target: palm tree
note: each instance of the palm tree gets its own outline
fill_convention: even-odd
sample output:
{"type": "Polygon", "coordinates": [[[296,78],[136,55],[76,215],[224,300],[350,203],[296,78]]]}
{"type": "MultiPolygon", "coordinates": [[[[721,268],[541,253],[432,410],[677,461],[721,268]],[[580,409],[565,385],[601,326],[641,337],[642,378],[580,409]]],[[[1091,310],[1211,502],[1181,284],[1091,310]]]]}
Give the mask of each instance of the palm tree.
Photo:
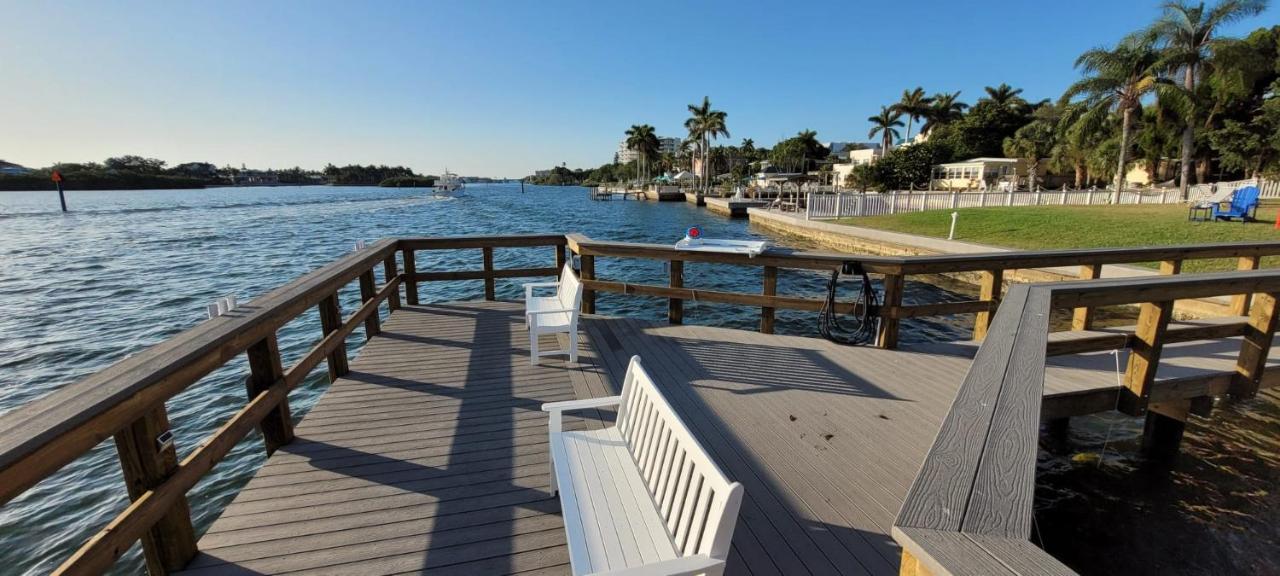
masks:
{"type": "Polygon", "coordinates": [[[904,90],[900,101],[892,106],[894,110],[905,115],[907,119],[906,130],[906,139],[910,141],[913,121],[923,118],[928,114],[933,99],[925,95],[923,88],[917,87],[912,90],[904,90]]]}
{"type": "MultiPolygon", "coordinates": [[[[1266,0],[1222,0],[1216,5],[1207,9],[1203,1],[1194,4],[1179,0],[1167,2],[1164,6],[1164,13],[1148,30],[1149,34],[1162,43],[1163,51],[1159,67],[1172,74],[1182,72],[1182,86],[1190,97],[1195,94],[1197,76],[1207,64],[1215,46],[1219,41],[1214,36],[1218,27],[1251,16],[1260,14],[1267,6],[1266,0]]],[[[1187,100],[1190,108],[1182,134],[1180,187],[1182,199],[1187,199],[1195,146],[1195,100],[1193,96],[1187,100]]]]}
{"type": "Polygon", "coordinates": [[[685,125],[691,139],[695,139],[700,142],[703,155],[703,188],[705,189],[709,181],[709,158],[705,153],[710,150],[710,141],[720,136],[729,137],[726,122],[727,113],[712,109],[708,97],[704,96],[703,104],[699,105],[689,104],[688,109],[691,115],[686,121],[685,125]]]}
{"type": "Polygon", "coordinates": [[[1001,83],[999,86],[995,87],[988,86],[984,88],[988,99],[995,103],[998,107],[1014,109],[1029,105],[1020,95],[1024,89],[1015,89],[1005,83],[1001,83]]]}
{"type": "Polygon", "coordinates": [[[1062,110],[1052,105],[1043,105],[1037,108],[1031,121],[1019,129],[1003,142],[1003,150],[1007,156],[1026,159],[1028,163],[1028,191],[1037,190],[1039,159],[1051,156],[1056,145],[1057,129],[1062,110]]]}
{"type": "Polygon", "coordinates": [[[644,181],[648,181],[647,165],[650,160],[658,156],[660,146],[654,128],[647,124],[633,126],[625,132],[627,137],[626,142],[627,149],[637,152],[638,173],[644,181]]]}
{"type": "Polygon", "coordinates": [[[904,113],[895,110],[889,107],[882,106],[881,112],[877,115],[869,117],[867,120],[873,124],[868,136],[870,138],[875,138],[878,133],[881,139],[882,153],[888,153],[893,141],[898,138],[899,134],[896,128],[904,126],[900,119],[904,113]]]}
{"type": "Polygon", "coordinates": [[[964,110],[968,108],[968,104],[958,101],[961,91],[951,93],[938,93],[931,97],[931,104],[925,115],[925,122],[921,129],[923,133],[927,134],[938,128],[956,121],[963,117],[964,110]]]}
{"type": "Polygon", "coordinates": [[[1084,53],[1076,61],[1076,67],[1081,69],[1086,76],[1068,88],[1063,98],[1069,99],[1080,97],[1086,108],[1086,122],[1096,122],[1099,117],[1118,112],[1122,117],[1115,186],[1110,200],[1113,204],[1119,201],[1125,182],[1125,169],[1128,159],[1133,113],[1141,110],[1143,97],[1153,92],[1158,82],[1155,67],[1159,58],[1150,42],[1145,38],[1132,37],[1122,40],[1114,49],[1094,48],[1084,53]]]}

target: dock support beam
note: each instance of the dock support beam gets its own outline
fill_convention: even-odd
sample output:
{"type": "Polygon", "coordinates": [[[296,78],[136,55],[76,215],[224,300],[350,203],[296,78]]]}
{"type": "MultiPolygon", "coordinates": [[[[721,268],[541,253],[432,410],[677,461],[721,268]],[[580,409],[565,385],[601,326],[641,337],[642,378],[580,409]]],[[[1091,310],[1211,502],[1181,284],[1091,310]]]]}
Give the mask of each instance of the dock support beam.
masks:
{"type": "Polygon", "coordinates": [[[1142,441],[1142,451],[1151,459],[1157,461],[1169,461],[1177,456],[1190,412],[1191,400],[1180,400],[1170,402],[1151,404],[1146,416],[1142,441]]]}
{"type": "MultiPolygon", "coordinates": [[[[177,456],[164,405],[161,404],[116,434],[115,441],[124,477],[131,500],[136,501],[149,491],[160,486],[177,470],[177,456]]],[[[149,573],[155,576],[183,569],[197,553],[196,539],[187,501],[184,494],[178,498],[172,507],[141,539],[149,573]]]]}
{"type": "MultiPolygon", "coordinates": [[[[580,262],[581,266],[580,275],[581,280],[595,280],[594,265],[594,255],[580,255],[580,262]]],[[[584,287],[581,306],[581,312],[585,314],[595,314],[595,291],[584,287]]]]}
{"type": "MultiPolygon", "coordinates": [[[[1231,310],[1231,315],[1244,316],[1249,314],[1250,302],[1251,294],[1240,294],[1232,297],[1231,310]]],[[[1238,270],[1242,271],[1257,270],[1260,264],[1260,256],[1245,256],[1238,259],[1238,270]]]]}
{"type": "Polygon", "coordinates": [[[493,275],[494,271],[493,248],[487,246],[482,248],[483,256],[484,288],[484,294],[485,300],[490,301],[495,300],[495,279],[493,275]]]}
{"type": "Polygon", "coordinates": [[[1261,293],[1253,296],[1248,325],[1245,332],[1240,353],[1237,360],[1236,372],[1229,393],[1235,398],[1251,398],[1256,395],[1265,369],[1277,324],[1277,294],[1261,293]]]}
{"type": "MultiPolygon", "coordinates": [[[[384,278],[385,282],[391,282],[398,274],[398,268],[394,252],[392,252],[384,262],[384,278]]],[[[389,294],[388,299],[388,308],[391,312],[400,308],[400,289],[398,288],[389,294]]]]}
{"type": "MultiPolygon", "coordinates": [[[[668,299],[668,320],[670,324],[678,325],[683,323],[683,298],[672,297],[668,299]]],[[[677,260],[673,260],[669,262],[670,271],[669,274],[670,278],[669,283],[670,287],[675,288],[681,288],[684,286],[683,281],[683,261],[677,260]]]]}
{"type": "MultiPolygon", "coordinates": [[[[319,304],[319,312],[323,333],[326,336],[342,327],[343,321],[337,295],[333,294],[323,299],[319,304]]],[[[349,372],[345,341],[339,343],[333,351],[328,354],[327,358],[330,380],[335,381],[349,372]]]]}
{"type": "MultiPolygon", "coordinates": [[[[264,391],[277,384],[283,386],[284,373],[276,335],[272,334],[250,346],[247,351],[250,373],[246,380],[247,395],[251,401],[264,391]]],[[[264,438],[267,454],[271,455],[276,449],[293,441],[294,437],[290,407],[286,395],[275,408],[264,417],[259,426],[264,438]]]]}
{"type": "Polygon", "coordinates": [[[990,303],[990,308],[986,311],[978,312],[976,316],[973,335],[974,341],[983,341],[988,332],[991,321],[994,316],[999,305],[1002,291],[1003,270],[989,270],[983,272],[979,299],[990,303]]]}
{"type": "Polygon", "coordinates": [[[1142,305],[1124,378],[1125,390],[1121,392],[1120,405],[1121,411],[1133,415],[1141,415],[1147,412],[1147,405],[1160,360],[1162,348],[1173,307],[1173,301],[1143,303],[1142,305]]]}
{"type": "MultiPolygon", "coordinates": [[[[1093,309],[1088,307],[1075,308],[1073,313],[1072,330],[1077,331],[1089,330],[1092,328],[1093,316],[1093,309]]],[[[1092,280],[1097,279],[1101,276],[1102,264],[1086,264],[1081,267],[1079,278],[1083,280],[1092,280]]]]}
{"type": "Polygon", "coordinates": [[[407,248],[403,250],[404,270],[404,275],[406,291],[406,301],[408,305],[414,306],[419,304],[418,283],[416,277],[416,266],[414,254],[414,250],[407,248]]]}
{"type": "MultiPolygon", "coordinates": [[[[361,274],[359,278],[359,286],[362,302],[366,303],[374,299],[377,293],[376,282],[374,275],[373,268],[361,274]]],[[[365,320],[365,324],[366,340],[370,339],[380,333],[380,320],[378,311],[374,310],[365,320]]]]}
{"type": "Polygon", "coordinates": [[[886,274],[883,279],[884,296],[881,306],[881,313],[877,343],[878,347],[886,349],[896,349],[899,335],[899,320],[896,315],[900,308],[903,300],[904,278],[902,274],[886,274]]]}
{"type": "MultiPolygon", "coordinates": [[[[771,266],[765,266],[763,269],[763,295],[768,297],[775,296],[777,292],[777,267],[771,266]]],[[[775,318],[775,308],[766,306],[761,308],[760,332],[766,334],[770,334],[774,333],[775,318]]]]}

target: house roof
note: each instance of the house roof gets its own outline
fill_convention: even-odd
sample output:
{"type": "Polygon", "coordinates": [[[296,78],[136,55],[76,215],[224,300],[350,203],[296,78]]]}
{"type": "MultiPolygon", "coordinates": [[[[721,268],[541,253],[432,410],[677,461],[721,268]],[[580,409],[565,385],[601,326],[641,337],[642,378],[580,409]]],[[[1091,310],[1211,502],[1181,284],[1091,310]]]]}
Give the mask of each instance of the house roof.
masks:
{"type": "Polygon", "coordinates": [[[937,165],[943,167],[952,166],[956,166],[982,163],[987,164],[1016,164],[1020,160],[1012,158],[978,157],[962,161],[941,164],[937,165]]]}

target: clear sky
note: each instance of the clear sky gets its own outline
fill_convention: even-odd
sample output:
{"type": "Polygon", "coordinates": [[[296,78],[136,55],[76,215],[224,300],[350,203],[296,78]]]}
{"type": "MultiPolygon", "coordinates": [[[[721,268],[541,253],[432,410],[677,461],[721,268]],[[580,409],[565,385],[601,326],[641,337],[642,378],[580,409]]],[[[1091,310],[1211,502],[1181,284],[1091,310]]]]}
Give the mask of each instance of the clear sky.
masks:
{"type": "MultiPolygon", "coordinates": [[[[131,154],[159,157],[173,164],[200,161],[265,168],[353,163],[403,164],[430,174],[447,167],[465,175],[520,176],[560,163],[583,168],[609,162],[627,126],[650,122],[661,135],[682,136],[687,105],[709,95],[715,108],[727,111],[732,143],[748,137],[766,146],[801,129],[815,129],[821,140],[867,140],[867,117],[917,84],[929,91],[958,90],[971,103],[986,86],[1005,82],[1025,89],[1027,98],[1057,97],[1076,76],[1072,62],[1085,48],[1111,43],[1157,16],[1159,0],[1030,0],[875,2],[670,2],[521,0],[448,2],[46,2],[31,0],[0,0],[0,158],[30,166],[131,154]]],[[[1275,6],[1262,16],[1232,27],[1234,33],[1278,22],[1275,6]]]]}

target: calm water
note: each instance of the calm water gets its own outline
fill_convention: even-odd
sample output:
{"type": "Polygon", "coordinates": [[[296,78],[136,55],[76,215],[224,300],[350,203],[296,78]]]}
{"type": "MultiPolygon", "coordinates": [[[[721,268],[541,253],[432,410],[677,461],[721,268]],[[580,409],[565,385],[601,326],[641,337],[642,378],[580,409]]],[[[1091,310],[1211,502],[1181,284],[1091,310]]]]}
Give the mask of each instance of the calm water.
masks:
{"type": "MultiPolygon", "coordinates": [[[[350,251],[354,242],[392,236],[579,232],[602,239],[672,244],[689,225],[700,225],[710,237],[761,238],[742,220],[729,220],[683,203],[589,202],[583,189],[527,187],[523,195],[517,185],[470,186],[472,198],[442,200],[417,191],[371,188],[250,188],[183,191],[69,192],[70,215],[57,212],[57,197],[49,193],[0,193],[0,414],[13,409],[203,321],[206,303],[233,292],[244,302],[350,251]]],[[[1280,399],[1266,395],[1245,405],[1228,406],[1189,428],[1186,454],[1173,472],[1144,473],[1145,465],[1135,455],[1141,420],[1107,416],[1076,419],[1069,442],[1041,451],[1036,534],[1050,551],[1084,573],[1138,572],[1159,564],[1163,573],[1277,573],[1276,462],[1280,399]],[[1207,547],[1219,554],[1194,554],[1207,547]]],[[[0,574],[45,573],[128,504],[110,440],[0,509],[0,574]]],[[[238,359],[167,403],[182,456],[244,404],[245,363],[238,359]]],[[[245,440],[188,494],[198,531],[206,528],[265,458],[256,432],[245,440]]],[[[747,292],[761,289],[759,269],[688,263],[686,285],[747,292]]],[[[685,322],[756,329],[759,309],[686,301],[685,322]]],[[[665,284],[667,275],[661,262],[604,258],[596,263],[600,278],[665,284]]],[[[968,337],[970,317],[905,321],[904,343],[968,337]]],[[[598,311],[656,320],[665,319],[665,299],[600,294],[598,311]]],[[[286,366],[301,356],[320,335],[314,310],[280,330],[286,366]]],[[[479,269],[478,250],[418,253],[419,269],[479,269]]],[[[781,271],[780,294],[820,296],[827,278],[815,273],[781,271]]],[[[482,298],[481,282],[424,284],[424,301],[482,298]]],[[[290,396],[295,417],[304,416],[328,384],[323,366],[290,396]]],[[[546,266],[552,261],[551,248],[495,251],[498,267],[546,266]]],[[[816,335],[816,313],[778,311],[780,333],[816,335]]],[[[908,302],[938,302],[972,297],[918,283],[908,283],[908,302]]],[[[142,573],[137,546],[116,568],[117,573],[142,573]]],[[[498,298],[519,299],[521,280],[498,282],[498,298]]],[[[353,309],[359,293],[353,285],[341,294],[344,311],[353,309]]],[[[363,342],[358,330],[348,343],[353,354],[363,342]]]]}
{"type": "MultiPolygon", "coordinates": [[[[419,190],[329,187],[215,189],[187,191],[69,192],[70,214],[59,213],[53,193],[0,193],[0,414],[20,406],[202,321],[207,302],[233,292],[244,302],[350,251],[355,241],[402,235],[514,234],[577,231],[599,239],[674,243],[689,225],[700,225],[710,237],[756,238],[743,220],[729,220],[683,203],[589,202],[583,189],[527,187],[524,195],[518,185],[470,186],[471,199],[435,199],[419,190]]],[[[0,544],[7,573],[43,573],[52,568],[128,503],[110,440],[0,510],[0,544]]],[[[244,404],[243,360],[215,372],[168,403],[181,457],[244,404]]],[[[264,459],[259,437],[248,437],[189,494],[198,529],[205,529],[264,459]]],[[[685,269],[687,286],[756,292],[762,282],[757,268],[691,264],[685,269]]],[[[755,328],[759,309],[686,302],[685,322],[755,328]]],[[[666,283],[662,262],[600,259],[596,271],[601,278],[666,283]]],[[[665,299],[599,295],[598,311],[658,320],[666,317],[665,299]]],[[[286,365],[302,355],[319,336],[318,317],[311,311],[279,332],[286,365]]],[[[480,266],[479,251],[419,252],[419,269],[474,269],[480,266]]],[[[482,298],[481,282],[428,283],[421,292],[427,301],[482,298]]],[[[495,251],[497,267],[545,266],[553,261],[551,248],[495,251]]],[[[779,279],[780,293],[819,295],[825,290],[824,275],[783,271],[779,279]]],[[[968,330],[945,320],[906,325],[905,341],[955,337],[968,330]]],[[[305,414],[328,384],[323,366],[290,398],[296,417],[305,414]]],[[[778,332],[815,335],[815,313],[778,311],[778,332]]],[[[908,298],[934,302],[957,297],[922,284],[913,286],[908,298]]],[[[519,299],[521,280],[498,282],[498,298],[519,299]]],[[[124,574],[141,570],[137,548],[117,569],[124,574]]],[[[342,295],[344,310],[353,310],[359,291],[352,285],[342,295]]],[[[363,341],[358,330],[349,343],[353,353],[363,341]]]]}

